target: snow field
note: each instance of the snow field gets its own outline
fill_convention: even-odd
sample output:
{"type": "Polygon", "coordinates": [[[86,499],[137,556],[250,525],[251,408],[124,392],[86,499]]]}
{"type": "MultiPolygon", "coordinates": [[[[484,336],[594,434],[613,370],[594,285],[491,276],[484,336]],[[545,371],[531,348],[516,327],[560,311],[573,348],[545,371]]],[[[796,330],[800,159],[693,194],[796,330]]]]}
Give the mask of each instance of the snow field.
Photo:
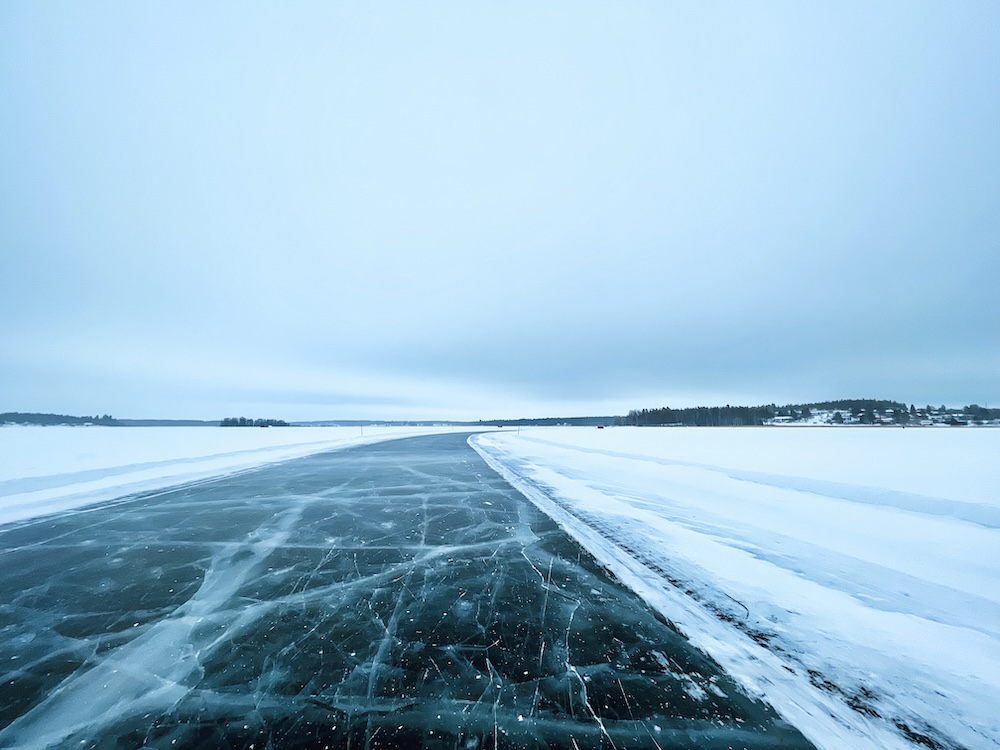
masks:
{"type": "Polygon", "coordinates": [[[931,430],[884,428],[532,428],[472,436],[470,442],[498,470],[754,693],[768,700],[821,748],[1000,747],[1000,566],[1000,429],[931,430]]]}

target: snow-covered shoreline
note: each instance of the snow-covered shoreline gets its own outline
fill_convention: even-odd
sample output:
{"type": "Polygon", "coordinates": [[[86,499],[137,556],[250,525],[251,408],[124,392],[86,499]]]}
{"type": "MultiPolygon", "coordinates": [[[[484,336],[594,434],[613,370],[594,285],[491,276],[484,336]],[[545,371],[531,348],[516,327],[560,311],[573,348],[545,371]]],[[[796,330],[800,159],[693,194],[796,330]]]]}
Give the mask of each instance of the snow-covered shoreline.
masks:
{"type": "Polygon", "coordinates": [[[190,427],[0,426],[0,525],[72,509],[133,494],[224,475],[324,451],[418,435],[468,430],[468,428],[409,426],[233,428],[190,427]]]}
{"type": "Polygon", "coordinates": [[[729,428],[643,429],[536,428],[472,436],[470,443],[500,472],[749,689],[765,698],[821,748],[1000,747],[1000,724],[994,708],[1000,704],[1000,475],[1000,431],[956,431],[729,428]]]}

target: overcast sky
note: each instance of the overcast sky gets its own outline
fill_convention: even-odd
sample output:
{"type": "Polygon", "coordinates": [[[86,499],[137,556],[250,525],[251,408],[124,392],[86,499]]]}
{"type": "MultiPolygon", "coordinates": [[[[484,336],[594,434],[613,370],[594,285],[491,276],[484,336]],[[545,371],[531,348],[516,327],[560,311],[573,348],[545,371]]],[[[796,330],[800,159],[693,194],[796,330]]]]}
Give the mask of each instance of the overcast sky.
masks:
{"type": "Polygon", "coordinates": [[[340,3],[50,2],[6,0],[0,11],[0,410],[146,417],[473,418],[624,413],[631,408],[874,397],[935,404],[1000,406],[1000,5],[996,2],[514,2],[340,3]]]}

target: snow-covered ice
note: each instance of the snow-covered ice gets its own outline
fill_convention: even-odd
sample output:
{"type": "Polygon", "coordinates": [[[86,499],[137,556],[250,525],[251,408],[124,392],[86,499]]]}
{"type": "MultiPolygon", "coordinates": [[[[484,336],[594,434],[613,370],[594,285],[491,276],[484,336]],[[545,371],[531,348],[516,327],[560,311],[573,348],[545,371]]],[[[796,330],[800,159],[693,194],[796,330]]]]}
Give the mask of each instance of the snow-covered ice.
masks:
{"type": "MultiPolygon", "coordinates": [[[[763,697],[821,748],[1000,747],[1000,459],[1000,429],[796,428],[538,428],[482,433],[469,440],[488,462],[754,694],[763,697]]],[[[3,427],[0,431],[0,524],[101,503],[336,448],[420,434],[464,430],[443,427],[325,428],[217,429],[207,428],[3,427]]]]}
{"type": "Polygon", "coordinates": [[[754,693],[762,695],[821,748],[1000,747],[1000,429],[927,430],[886,428],[816,429],[741,428],[536,428],[476,435],[470,441],[489,463],[564,527],[607,566],[754,693]]]}
{"type": "Polygon", "coordinates": [[[445,426],[285,427],[268,428],[45,426],[0,426],[0,524],[119,498],[126,494],[150,491],[325,451],[410,436],[468,430],[445,426]]]}

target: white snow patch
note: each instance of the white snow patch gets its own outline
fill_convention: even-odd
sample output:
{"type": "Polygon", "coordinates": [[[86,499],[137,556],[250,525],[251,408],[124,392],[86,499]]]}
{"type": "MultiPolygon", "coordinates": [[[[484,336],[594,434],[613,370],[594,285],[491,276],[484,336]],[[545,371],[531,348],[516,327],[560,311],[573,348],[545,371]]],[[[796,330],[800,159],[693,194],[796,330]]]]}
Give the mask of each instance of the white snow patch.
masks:
{"type": "Polygon", "coordinates": [[[1000,459],[1000,430],[696,428],[533,428],[475,435],[469,442],[501,473],[755,694],[765,698],[821,748],[911,748],[923,741],[946,747],[1000,747],[1000,459]]]}

